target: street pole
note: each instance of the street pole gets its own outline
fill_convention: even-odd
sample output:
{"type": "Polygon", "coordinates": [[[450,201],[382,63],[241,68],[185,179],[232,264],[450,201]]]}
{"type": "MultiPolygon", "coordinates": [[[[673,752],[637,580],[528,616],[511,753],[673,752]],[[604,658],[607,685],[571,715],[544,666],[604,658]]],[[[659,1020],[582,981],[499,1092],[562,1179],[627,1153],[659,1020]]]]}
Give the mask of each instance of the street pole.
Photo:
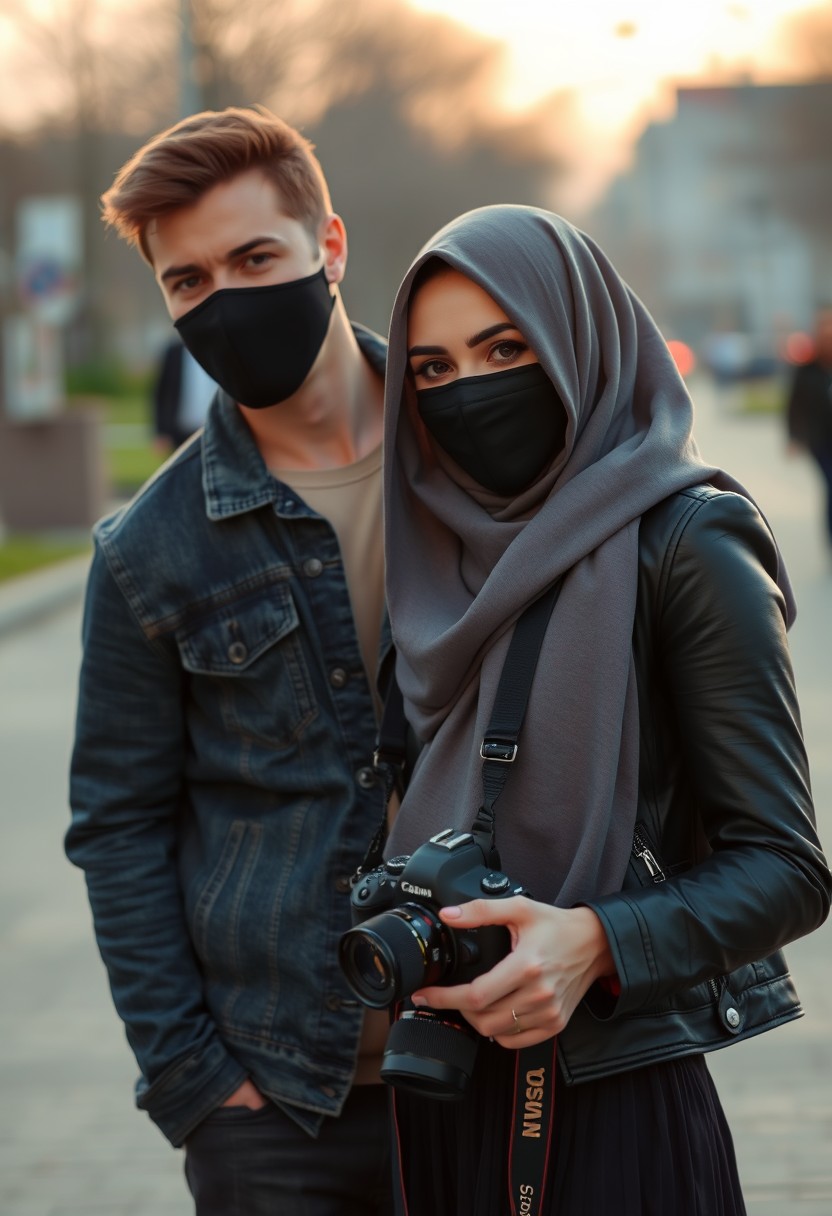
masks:
{"type": "Polygon", "coordinates": [[[179,104],[180,118],[185,118],[202,110],[201,88],[198,79],[198,66],[196,50],[193,39],[193,0],[180,0],[179,91],[179,104]]]}

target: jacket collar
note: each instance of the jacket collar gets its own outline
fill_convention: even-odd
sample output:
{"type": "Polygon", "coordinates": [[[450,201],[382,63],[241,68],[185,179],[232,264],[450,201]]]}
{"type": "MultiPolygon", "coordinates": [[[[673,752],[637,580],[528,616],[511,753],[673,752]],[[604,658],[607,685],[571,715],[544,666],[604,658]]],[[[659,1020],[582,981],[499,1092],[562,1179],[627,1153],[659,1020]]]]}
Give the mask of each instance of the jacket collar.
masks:
{"type": "MultiPolygon", "coordinates": [[[[269,471],[239,408],[225,392],[220,390],[213,400],[206,420],[202,441],[202,480],[207,516],[213,520],[223,520],[275,502],[279,510],[287,494],[286,488],[269,471]]],[[[351,323],[362,353],[374,369],[384,376],[386,344],[380,336],[365,327],[351,323]]]]}

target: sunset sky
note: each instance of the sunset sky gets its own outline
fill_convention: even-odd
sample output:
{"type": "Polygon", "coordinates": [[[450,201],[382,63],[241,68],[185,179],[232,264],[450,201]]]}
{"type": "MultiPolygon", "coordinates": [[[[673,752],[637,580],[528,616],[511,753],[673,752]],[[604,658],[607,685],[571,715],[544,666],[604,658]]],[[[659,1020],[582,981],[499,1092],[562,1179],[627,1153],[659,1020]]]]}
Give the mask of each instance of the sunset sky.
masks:
{"type": "Polygon", "coordinates": [[[706,83],[726,74],[736,80],[742,72],[758,82],[789,79],[795,71],[782,44],[781,22],[793,14],[823,6],[798,0],[582,0],[408,0],[415,9],[443,14],[507,44],[506,103],[522,109],[555,90],[573,90],[575,107],[574,148],[576,158],[569,199],[577,209],[589,202],[616,170],[625,167],[635,136],[652,119],[671,116],[674,83],[706,83]]]}
{"type": "MultiPolygon", "coordinates": [[[[664,0],[482,0],[406,0],[413,9],[442,14],[506,45],[504,86],[494,101],[520,111],[552,93],[571,93],[567,132],[558,148],[575,166],[573,188],[576,207],[596,193],[616,170],[624,167],[636,137],[650,120],[671,116],[675,83],[705,83],[746,78],[761,81],[785,80],[795,75],[780,31],[783,20],[797,12],[824,7],[821,0],[664,0]]],[[[12,127],[32,121],[33,107],[22,81],[27,80],[26,51],[21,58],[16,48],[22,45],[9,8],[0,5],[0,50],[5,50],[20,79],[0,79],[0,120],[12,127]]],[[[88,11],[103,23],[118,24],[124,13],[132,13],[135,0],[93,0],[88,11]]],[[[73,0],[24,0],[22,7],[43,20],[72,11],[73,0]]],[[[307,0],[294,0],[297,12],[307,0]]],[[[825,0],[826,9],[832,12],[832,0],[825,0]]]]}
{"type": "Polygon", "coordinates": [[[512,104],[525,105],[553,88],[576,87],[583,92],[587,106],[611,122],[652,96],[662,77],[696,75],[718,61],[748,60],[749,65],[777,63],[777,31],[782,18],[799,11],[821,6],[802,0],[586,0],[582,3],[559,0],[410,0],[411,7],[446,15],[507,44],[512,62],[508,93],[512,104]]]}

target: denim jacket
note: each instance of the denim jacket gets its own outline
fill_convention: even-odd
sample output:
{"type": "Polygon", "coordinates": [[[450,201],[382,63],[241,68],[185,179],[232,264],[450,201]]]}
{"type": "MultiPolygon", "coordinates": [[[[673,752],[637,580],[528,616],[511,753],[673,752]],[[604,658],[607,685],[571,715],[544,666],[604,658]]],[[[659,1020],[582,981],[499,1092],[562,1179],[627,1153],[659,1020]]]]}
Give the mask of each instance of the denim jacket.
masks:
{"type": "MultiPolygon", "coordinates": [[[[269,473],[239,409],[220,393],[200,433],[168,462],[129,505],[97,524],[83,627],[84,651],[71,779],[73,820],[66,839],[68,857],[85,871],[98,945],[108,971],[114,1000],[141,1069],[136,1100],[176,1146],[248,1076],[313,1135],[326,1115],[338,1115],[352,1082],[363,1011],[339,972],[336,943],[349,924],[349,880],[383,814],[383,791],[371,766],[377,720],[361,658],[339,546],[332,526],[269,473]]],[[[355,329],[365,356],[383,374],[385,346],[376,335],[355,329]]]]}

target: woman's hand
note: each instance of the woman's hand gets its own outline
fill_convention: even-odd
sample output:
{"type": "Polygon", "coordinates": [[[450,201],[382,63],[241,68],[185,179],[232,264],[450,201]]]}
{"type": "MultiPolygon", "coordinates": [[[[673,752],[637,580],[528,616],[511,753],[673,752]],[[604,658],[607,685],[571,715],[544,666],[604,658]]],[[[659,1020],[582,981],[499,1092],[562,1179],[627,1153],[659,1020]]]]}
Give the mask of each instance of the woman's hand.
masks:
{"type": "Polygon", "coordinates": [[[474,900],[457,907],[442,908],[440,918],[453,929],[476,928],[486,925],[505,925],[511,933],[511,953],[486,973],[468,984],[420,989],[412,998],[414,1005],[458,1009],[481,1035],[492,1038],[505,1047],[518,1049],[539,1043],[562,1031],[585,992],[596,979],[616,972],[605,934],[597,915],[588,908],[560,909],[520,896],[497,900],[474,900]]]}

